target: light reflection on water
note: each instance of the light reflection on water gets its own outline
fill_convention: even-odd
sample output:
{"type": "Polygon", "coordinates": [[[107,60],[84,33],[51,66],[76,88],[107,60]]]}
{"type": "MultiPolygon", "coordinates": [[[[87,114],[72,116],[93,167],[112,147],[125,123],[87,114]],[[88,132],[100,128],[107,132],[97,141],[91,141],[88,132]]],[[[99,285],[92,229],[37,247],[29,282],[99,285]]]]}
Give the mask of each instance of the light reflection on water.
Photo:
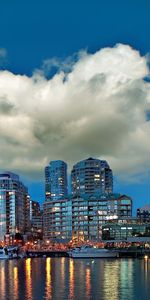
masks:
{"type": "Polygon", "coordinates": [[[14,288],[14,300],[18,300],[18,291],[19,293],[18,288],[19,288],[18,285],[18,267],[16,266],[14,266],[13,270],[13,274],[14,288]]]}
{"type": "Polygon", "coordinates": [[[52,298],[52,289],[51,274],[51,258],[47,258],[46,261],[46,279],[45,286],[46,284],[45,291],[46,295],[45,299],[47,300],[51,300],[52,298]]]}
{"type": "Polygon", "coordinates": [[[22,260],[0,261],[0,300],[43,300],[56,300],[81,300],[85,299],[90,300],[142,300],[140,299],[148,300],[150,292],[150,260],[145,261],[136,259],[94,259],[79,259],[75,260],[67,258],[37,258],[33,259],[29,258],[22,260]]]}
{"type": "Polygon", "coordinates": [[[73,259],[70,259],[69,262],[69,299],[73,299],[74,295],[74,286],[75,282],[74,273],[74,263],[73,259]]]}
{"type": "Polygon", "coordinates": [[[85,277],[86,283],[86,299],[89,300],[91,299],[91,270],[92,269],[88,268],[86,270],[86,279],[85,277]]]}
{"type": "Polygon", "coordinates": [[[111,300],[115,300],[119,299],[119,270],[118,266],[119,260],[118,262],[117,260],[113,262],[113,267],[112,264],[105,264],[104,267],[104,285],[103,289],[104,293],[104,299],[106,299],[110,298],[111,300]]]}
{"type": "Polygon", "coordinates": [[[0,284],[1,282],[0,287],[0,295],[2,295],[3,299],[1,300],[5,299],[5,269],[3,265],[0,269],[0,284]]]}
{"type": "Polygon", "coordinates": [[[25,270],[26,286],[26,299],[28,300],[32,299],[32,281],[31,272],[32,268],[31,263],[31,258],[27,258],[25,261],[25,270]]]}

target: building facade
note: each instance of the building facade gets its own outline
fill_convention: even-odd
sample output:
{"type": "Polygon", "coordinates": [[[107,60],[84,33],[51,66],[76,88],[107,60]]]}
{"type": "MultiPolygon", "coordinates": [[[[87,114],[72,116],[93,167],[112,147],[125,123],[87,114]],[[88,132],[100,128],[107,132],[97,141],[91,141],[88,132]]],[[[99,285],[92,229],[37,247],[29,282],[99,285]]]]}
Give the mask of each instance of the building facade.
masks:
{"type": "Polygon", "coordinates": [[[145,242],[150,236],[150,224],[140,224],[132,222],[123,224],[115,223],[109,223],[105,225],[102,226],[102,238],[105,242],[105,240],[110,241],[130,241],[131,238],[134,238],[133,241],[135,240],[140,241],[140,239],[145,238],[145,242]]]}
{"type": "Polygon", "coordinates": [[[67,164],[61,161],[52,161],[45,169],[45,188],[46,194],[44,206],[44,213],[43,217],[44,223],[44,239],[55,241],[63,241],[74,239],[78,241],[81,240],[91,240],[96,241],[101,240],[102,234],[102,225],[110,221],[127,218],[131,218],[132,214],[132,199],[126,195],[116,194],[113,193],[113,176],[112,171],[106,161],[92,158],[88,158],[88,159],[81,161],[74,165],[71,174],[71,195],[67,196],[67,164]]]}
{"type": "Polygon", "coordinates": [[[8,237],[15,236],[16,233],[24,234],[29,231],[30,231],[30,204],[28,195],[28,191],[27,189],[20,180],[18,175],[15,174],[10,172],[6,172],[2,174],[0,174],[0,240],[4,240],[6,236],[8,237]]]}
{"type": "Polygon", "coordinates": [[[40,207],[40,203],[38,201],[34,201],[30,199],[30,215],[31,231],[33,239],[42,239],[43,237],[43,212],[40,207]]]}
{"type": "Polygon", "coordinates": [[[114,194],[99,194],[95,195],[85,195],[81,197],[72,198],[72,196],[66,199],[58,200],[46,201],[44,204],[44,238],[49,239],[55,241],[67,240],[86,241],[88,240],[95,241],[101,240],[102,234],[102,225],[108,222],[117,220],[120,218],[125,219],[131,218],[132,214],[132,199],[126,195],[114,194]]]}
{"type": "Polygon", "coordinates": [[[44,206],[44,214],[43,218],[44,222],[44,239],[46,240],[50,240],[54,242],[64,242],[69,241],[72,237],[72,211],[71,200],[67,199],[60,199],[62,200],[57,199],[48,201],[45,201],[44,206]]]}
{"type": "Polygon", "coordinates": [[[146,223],[150,222],[150,207],[146,207],[148,208],[141,209],[137,209],[137,218],[140,223],[146,223]]]}
{"type": "Polygon", "coordinates": [[[130,218],[132,215],[132,199],[126,195],[114,194],[99,194],[90,196],[86,195],[81,197],[77,197],[72,199],[72,237],[78,240],[94,240],[96,241],[101,239],[102,235],[102,224],[108,223],[108,220],[116,220],[119,218],[130,218]]]}
{"type": "Polygon", "coordinates": [[[61,199],[66,198],[68,193],[67,178],[67,165],[64,161],[58,160],[54,161],[51,161],[48,166],[45,167],[45,199],[46,201],[54,199],[61,199]]]}
{"type": "Polygon", "coordinates": [[[112,193],[113,191],[113,176],[112,171],[106,161],[92,158],[87,159],[79,162],[74,165],[72,170],[71,173],[71,179],[72,197],[76,197],[84,195],[92,195],[97,194],[112,193]]]}

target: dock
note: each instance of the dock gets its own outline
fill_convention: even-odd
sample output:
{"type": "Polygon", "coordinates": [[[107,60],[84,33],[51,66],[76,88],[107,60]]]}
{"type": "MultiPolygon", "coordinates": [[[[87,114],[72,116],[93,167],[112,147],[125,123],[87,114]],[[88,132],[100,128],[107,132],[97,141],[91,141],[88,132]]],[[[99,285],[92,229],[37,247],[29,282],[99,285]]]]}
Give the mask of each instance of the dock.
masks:
{"type": "Polygon", "coordinates": [[[31,250],[27,250],[26,253],[27,257],[69,257],[69,256],[67,252],[68,251],[56,250],[37,250],[39,251],[31,250]]]}
{"type": "MultiPolygon", "coordinates": [[[[117,249],[118,253],[118,258],[143,258],[145,257],[150,258],[150,249],[146,249],[142,248],[141,249],[129,248],[123,248],[121,249],[117,249]]],[[[37,250],[39,251],[31,250],[27,250],[26,253],[27,257],[63,257],[69,257],[68,252],[69,251],[62,250],[37,250]]]]}

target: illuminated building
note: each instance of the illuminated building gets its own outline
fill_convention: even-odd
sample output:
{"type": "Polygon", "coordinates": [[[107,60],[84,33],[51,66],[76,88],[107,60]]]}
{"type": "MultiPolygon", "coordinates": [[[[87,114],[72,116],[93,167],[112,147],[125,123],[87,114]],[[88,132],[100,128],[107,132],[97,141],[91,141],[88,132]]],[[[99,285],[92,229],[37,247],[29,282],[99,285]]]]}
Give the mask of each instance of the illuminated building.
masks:
{"type": "Polygon", "coordinates": [[[150,206],[148,206],[142,209],[139,209],[138,207],[137,211],[137,220],[141,223],[145,223],[150,222],[150,206]]]}
{"type": "Polygon", "coordinates": [[[77,197],[72,199],[72,232],[73,236],[79,240],[93,240],[97,241],[97,240],[101,239],[102,233],[102,224],[104,224],[111,220],[112,222],[122,217],[127,218],[131,217],[132,213],[132,199],[124,195],[116,194],[99,194],[95,195],[90,195],[92,196],[85,195],[81,197],[77,197]]]}
{"type": "Polygon", "coordinates": [[[90,240],[97,241],[101,239],[102,233],[102,225],[108,222],[115,222],[120,219],[127,219],[131,218],[132,214],[132,199],[126,195],[114,194],[99,194],[91,196],[85,195],[81,197],[71,198],[66,199],[51,201],[45,201],[44,206],[44,238],[59,241],[71,238],[77,240],[90,240]]]}
{"type": "Polygon", "coordinates": [[[10,236],[11,237],[14,237],[16,233],[24,234],[28,231],[30,230],[30,204],[28,195],[28,191],[27,189],[20,180],[18,175],[15,174],[10,172],[6,172],[2,174],[0,174],[0,240],[2,240],[7,236],[8,240],[10,236]]]}
{"type": "Polygon", "coordinates": [[[45,200],[56,199],[62,199],[67,197],[67,165],[64,161],[58,160],[54,161],[51,161],[48,166],[45,167],[45,200]]]}
{"type": "Polygon", "coordinates": [[[103,160],[95,159],[91,157],[87,159],[79,162],[74,165],[72,171],[71,170],[71,175],[72,193],[73,197],[76,197],[84,195],[102,194],[107,193],[112,193],[113,191],[113,176],[112,171],[109,166],[107,162],[103,160]]]}
{"type": "Polygon", "coordinates": [[[100,240],[102,235],[102,225],[109,221],[112,222],[119,218],[128,218],[132,216],[132,199],[126,195],[114,194],[112,193],[113,187],[113,176],[112,171],[106,161],[97,159],[90,158],[85,160],[81,161],[74,165],[71,174],[71,179],[72,191],[71,196],[67,196],[67,171],[66,173],[67,168],[65,163],[61,161],[56,161],[50,162],[49,166],[45,168],[45,182],[46,194],[44,206],[44,214],[43,218],[44,222],[44,239],[50,239],[56,241],[66,240],[72,237],[73,239],[80,240],[100,240]]]}
{"type": "Polygon", "coordinates": [[[36,216],[39,215],[41,210],[40,209],[40,203],[38,201],[34,201],[30,199],[30,220],[32,220],[32,216],[36,216]]]}
{"type": "Polygon", "coordinates": [[[43,206],[44,210],[43,220],[44,222],[44,238],[47,239],[58,240],[62,239],[63,240],[68,239],[69,233],[68,217],[69,209],[68,204],[69,202],[67,196],[68,192],[67,181],[67,164],[63,161],[57,160],[55,161],[51,161],[45,169],[45,202],[43,206]]]}
{"type": "Polygon", "coordinates": [[[108,223],[102,226],[102,239],[105,240],[122,241],[120,240],[126,241],[124,240],[133,241],[150,241],[150,224],[140,224],[131,222],[129,223],[122,224],[116,223],[108,223]]]}
{"type": "Polygon", "coordinates": [[[71,221],[72,213],[71,200],[67,199],[45,201],[44,206],[43,204],[44,210],[44,214],[43,218],[44,226],[44,239],[50,239],[54,241],[63,241],[70,240],[72,236],[72,225],[71,221]]]}
{"type": "Polygon", "coordinates": [[[42,239],[43,235],[43,212],[41,211],[39,202],[31,200],[30,201],[30,215],[31,229],[33,237],[37,239],[42,239]]]}

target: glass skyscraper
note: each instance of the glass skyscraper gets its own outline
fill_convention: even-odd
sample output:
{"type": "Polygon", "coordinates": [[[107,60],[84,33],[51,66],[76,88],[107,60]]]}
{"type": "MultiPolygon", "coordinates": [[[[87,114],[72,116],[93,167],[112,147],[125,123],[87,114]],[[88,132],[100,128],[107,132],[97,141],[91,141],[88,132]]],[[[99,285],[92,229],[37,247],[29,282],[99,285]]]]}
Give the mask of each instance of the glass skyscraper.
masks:
{"type": "Polygon", "coordinates": [[[101,240],[102,232],[102,225],[110,221],[116,222],[120,218],[124,218],[129,219],[132,215],[132,199],[126,195],[116,194],[113,193],[113,173],[106,161],[92,158],[88,158],[74,165],[71,174],[72,192],[70,196],[67,196],[67,179],[66,164],[61,161],[52,161],[45,169],[45,177],[46,199],[44,206],[44,239],[55,241],[66,241],[72,238],[74,240],[91,240],[96,241],[101,240]]]}
{"type": "Polygon", "coordinates": [[[20,180],[18,175],[15,174],[10,172],[6,172],[2,174],[0,174],[0,240],[4,240],[7,234],[7,236],[11,237],[15,235],[15,233],[19,233],[23,234],[30,229],[30,204],[28,195],[28,191],[27,189],[20,180]]]}
{"type": "Polygon", "coordinates": [[[69,232],[68,215],[68,198],[67,175],[67,164],[63,161],[57,160],[55,161],[51,161],[47,167],[46,165],[45,172],[45,202],[43,206],[44,210],[44,216],[43,220],[44,228],[44,238],[47,239],[57,240],[61,239],[63,240],[68,239],[69,232]]]}
{"type": "Polygon", "coordinates": [[[87,159],[79,162],[74,165],[71,174],[72,196],[76,197],[84,195],[102,194],[107,193],[112,193],[113,191],[113,176],[112,171],[106,161],[93,158],[91,158],[91,157],[87,159]]]}
{"type": "Polygon", "coordinates": [[[67,165],[64,161],[58,160],[54,161],[51,161],[47,167],[46,165],[45,172],[45,199],[47,200],[51,199],[52,200],[59,199],[63,199],[67,197],[67,189],[68,191],[67,184],[67,165]]]}

